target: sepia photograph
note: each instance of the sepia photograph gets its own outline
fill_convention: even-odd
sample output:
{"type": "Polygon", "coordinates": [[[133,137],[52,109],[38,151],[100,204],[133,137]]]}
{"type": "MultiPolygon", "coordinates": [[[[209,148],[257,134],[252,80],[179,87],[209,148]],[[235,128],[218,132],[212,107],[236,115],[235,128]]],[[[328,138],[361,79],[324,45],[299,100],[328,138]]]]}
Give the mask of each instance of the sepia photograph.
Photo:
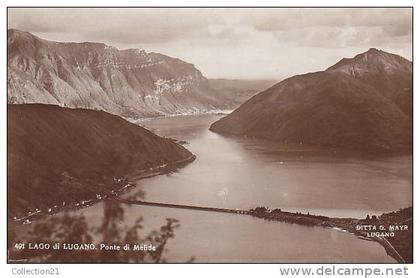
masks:
{"type": "Polygon", "coordinates": [[[7,264],[142,263],[221,263],[413,264],[413,7],[152,7],[7,7],[7,264]]]}

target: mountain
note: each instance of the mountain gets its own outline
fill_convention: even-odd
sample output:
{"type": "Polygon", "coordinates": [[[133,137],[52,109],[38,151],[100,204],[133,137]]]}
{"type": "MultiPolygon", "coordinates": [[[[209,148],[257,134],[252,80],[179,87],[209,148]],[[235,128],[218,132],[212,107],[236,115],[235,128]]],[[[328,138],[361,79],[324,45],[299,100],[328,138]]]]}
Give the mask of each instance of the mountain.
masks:
{"type": "Polygon", "coordinates": [[[236,107],[243,103],[259,92],[270,87],[278,81],[270,80],[234,79],[208,79],[210,86],[226,99],[226,100],[232,107],[236,107]]]}
{"type": "Polygon", "coordinates": [[[109,191],[117,185],[112,178],[126,176],[140,170],[149,170],[164,165],[176,167],[178,164],[192,160],[194,156],[185,148],[177,144],[173,140],[160,137],[141,127],[128,122],[118,116],[101,111],[64,108],[53,105],[33,104],[22,104],[18,105],[8,105],[8,184],[9,208],[13,215],[32,212],[37,208],[43,209],[62,202],[73,203],[94,198],[97,193],[109,191]]]}
{"type": "Polygon", "coordinates": [[[389,53],[374,48],[370,48],[367,52],[358,55],[351,59],[344,59],[327,69],[327,71],[334,72],[342,72],[347,74],[362,82],[370,85],[382,93],[386,97],[390,99],[405,113],[412,116],[412,63],[401,56],[389,53]]]}
{"type": "Polygon", "coordinates": [[[399,56],[374,49],[358,55],[351,59],[344,59],[324,71],[294,76],[282,81],[253,97],[227,116],[212,124],[210,130],[217,132],[227,134],[268,139],[290,144],[297,144],[344,149],[367,153],[395,153],[411,151],[412,126],[412,63],[399,56]]]}
{"type": "Polygon", "coordinates": [[[126,117],[152,116],[183,113],[194,113],[226,108],[225,99],[221,98],[209,85],[208,81],[192,64],[157,53],[148,53],[143,50],[135,49],[119,50],[101,43],[64,43],[45,40],[26,32],[12,29],[8,31],[8,103],[14,104],[31,103],[53,104],[66,107],[77,108],[87,108],[101,110],[126,117]]]}

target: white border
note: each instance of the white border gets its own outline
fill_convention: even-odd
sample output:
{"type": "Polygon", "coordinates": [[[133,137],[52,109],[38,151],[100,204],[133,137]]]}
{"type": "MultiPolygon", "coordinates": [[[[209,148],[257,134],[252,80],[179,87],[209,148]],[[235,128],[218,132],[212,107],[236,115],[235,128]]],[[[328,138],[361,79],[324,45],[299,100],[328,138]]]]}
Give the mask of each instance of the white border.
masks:
{"type": "MultiPolygon", "coordinates": [[[[352,7],[375,6],[414,6],[414,60],[420,46],[417,40],[417,34],[420,30],[419,19],[420,4],[416,1],[401,0],[395,1],[363,0],[318,1],[308,0],[304,1],[290,0],[279,1],[265,0],[254,1],[246,0],[237,1],[231,0],[190,0],[176,1],[172,0],[142,1],[121,0],[117,1],[106,0],[98,1],[86,0],[58,1],[50,0],[32,1],[28,0],[18,1],[3,0],[0,4],[1,49],[0,54],[1,60],[0,73],[1,83],[4,95],[0,98],[2,107],[6,107],[6,65],[7,61],[6,52],[6,36],[7,32],[6,19],[6,6],[139,6],[348,6],[352,7]]],[[[60,277],[81,277],[102,275],[106,277],[110,276],[161,277],[181,277],[185,278],[212,277],[218,276],[223,277],[280,277],[279,268],[297,265],[273,264],[254,264],[250,265],[244,264],[195,264],[191,265],[183,264],[176,265],[172,264],[166,265],[105,265],[101,264],[91,265],[86,264],[80,265],[66,264],[62,265],[47,265],[53,267],[58,267],[60,271],[60,277]]],[[[6,149],[6,125],[6,111],[2,110],[0,118],[0,128],[3,132],[1,138],[1,156],[0,175],[3,182],[3,192],[1,200],[1,207],[0,220],[2,224],[0,231],[0,271],[3,277],[13,277],[12,269],[18,267],[30,268],[32,265],[5,265],[6,259],[6,178],[7,172],[6,149]]],[[[420,123],[416,109],[420,104],[420,97],[416,95],[417,81],[420,77],[415,63],[414,65],[414,140],[417,136],[420,123]]],[[[414,241],[415,265],[407,265],[409,269],[409,277],[419,277],[420,272],[419,239],[415,236],[414,241]]],[[[419,179],[419,165],[417,161],[419,150],[414,146],[414,175],[414,185],[419,179]]],[[[414,205],[415,211],[414,230],[417,231],[420,212],[420,205],[414,205]]],[[[414,204],[418,200],[419,190],[414,187],[414,204]]],[[[389,265],[379,265],[379,267],[386,267],[389,265]]],[[[297,266],[312,266],[301,264],[297,266]]],[[[316,268],[321,265],[311,265],[316,268]]],[[[18,277],[27,277],[20,274],[18,277]]],[[[41,265],[34,265],[40,268],[41,265]]]]}

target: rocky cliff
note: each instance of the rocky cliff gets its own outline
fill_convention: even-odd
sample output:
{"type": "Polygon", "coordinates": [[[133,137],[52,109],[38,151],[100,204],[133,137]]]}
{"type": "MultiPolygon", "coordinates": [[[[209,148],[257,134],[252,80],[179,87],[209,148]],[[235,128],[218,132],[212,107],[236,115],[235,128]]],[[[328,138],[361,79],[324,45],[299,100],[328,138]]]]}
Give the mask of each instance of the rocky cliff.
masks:
{"type": "Polygon", "coordinates": [[[42,103],[74,108],[86,108],[100,110],[126,117],[154,116],[159,115],[197,113],[226,108],[227,104],[224,98],[220,96],[210,87],[206,78],[192,64],[157,53],[148,53],[143,50],[135,49],[120,50],[102,43],[63,43],[44,40],[29,33],[12,29],[8,31],[8,103],[16,104],[29,103],[42,103]]]}

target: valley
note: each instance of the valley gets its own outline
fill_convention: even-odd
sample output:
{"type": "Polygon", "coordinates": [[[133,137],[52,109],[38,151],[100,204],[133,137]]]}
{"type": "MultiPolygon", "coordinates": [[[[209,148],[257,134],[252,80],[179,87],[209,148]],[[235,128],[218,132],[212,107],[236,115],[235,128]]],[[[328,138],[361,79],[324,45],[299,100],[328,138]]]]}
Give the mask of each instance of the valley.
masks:
{"type": "MultiPolygon", "coordinates": [[[[167,261],[172,262],[335,262],[373,263],[412,262],[412,224],[412,63],[401,56],[372,48],[351,58],[344,58],[325,70],[298,75],[285,79],[208,79],[191,63],[159,53],[136,49],[119,49],[103,43],[89,42],[54,42],[14,28],[8,32],[8,201],[8,218],[13,240],[36,234],[31,228],[51,231],[53,227],[75,222],[81,230],[72,235],[88,244],[98,242],[117,226],[129,237],[133,231],[126,227],[141,227],[142,234],[164,232],[166,237],[161,250],[167,245],[167,261]],[[368,232],[356,230],[359,225],[407,225],[407,230],[395,231],[396,238],[370,237],[368,232]]],[[[95,253],[93,257],[82,257],[87,260],[94,258],[106,261],[115,259],[95,253]]]]}

